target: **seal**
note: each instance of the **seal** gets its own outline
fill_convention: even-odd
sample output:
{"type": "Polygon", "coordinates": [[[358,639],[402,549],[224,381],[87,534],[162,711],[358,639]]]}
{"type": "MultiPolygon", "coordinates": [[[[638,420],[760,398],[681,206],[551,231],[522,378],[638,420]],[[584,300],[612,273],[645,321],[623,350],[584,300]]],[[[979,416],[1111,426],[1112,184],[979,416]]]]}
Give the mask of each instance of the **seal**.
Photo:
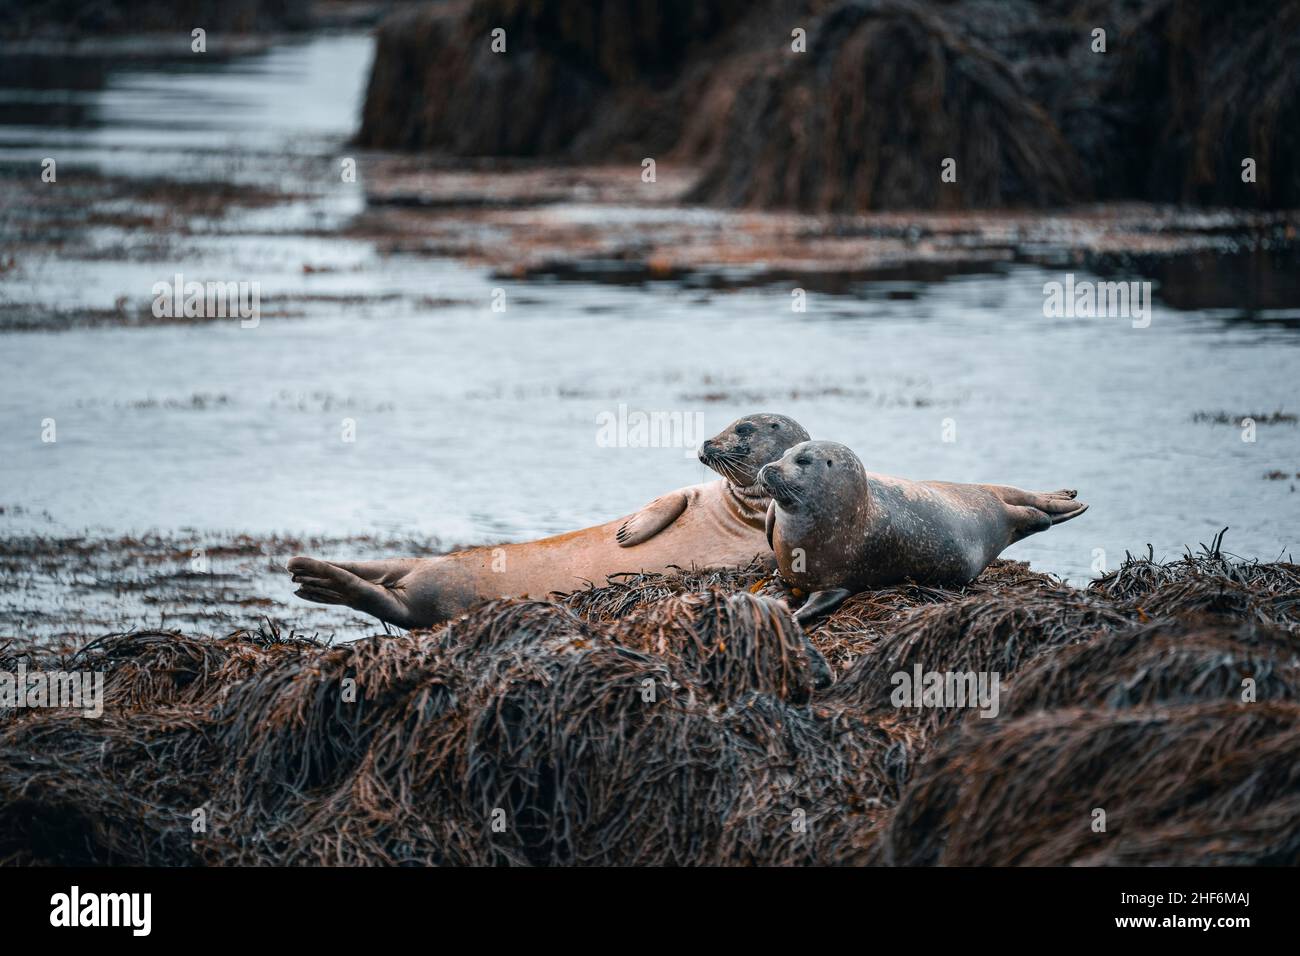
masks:
{"type": "Polygon", "coordinates": [[[1075,490],[1039,493],[1008,486],[909,480],[867,472],[851,449],[834,441],[807,441],[789,448],[780,460],[762,467],[758,482],[771,498],[765,529],[784,581],[810,595],[795,616],[802,625],[834,610],[851,593],[908,581],[926,585],[959,586],[974,580],[1008,545],[1082,514],[1088,506],[1075,500],[1075,490]]]}
{"type": "Polygon", "coordinates": [[[741,418],[701,445],[699,459],[723,478],[675,490],[654,500],[636,512],[604,524],[535,541],[469,549],[429,558],[337,563],[301,556],[291,559],[288,566],[301,598],[314,602],[349,606],[402,628],[429,627],[457,616],[481,601],[502,597],[546,598],[550,593],[571,591],[620,572],[664,571],[671,567],[743,567],[757,559],[776,567],[764,531],[769,500],[757,485],[758,470],[810,436],[788,416],[763,413],[741,418]]]}

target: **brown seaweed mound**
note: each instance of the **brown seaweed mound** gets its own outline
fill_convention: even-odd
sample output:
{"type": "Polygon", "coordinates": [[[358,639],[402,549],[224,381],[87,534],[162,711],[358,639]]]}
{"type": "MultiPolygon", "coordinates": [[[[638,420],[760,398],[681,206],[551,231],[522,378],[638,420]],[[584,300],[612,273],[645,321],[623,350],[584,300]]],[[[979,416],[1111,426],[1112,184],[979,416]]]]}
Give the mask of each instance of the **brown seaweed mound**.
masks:
{"type": "Polygon", "coordinates": [[[780,67],[759,74],[737,93],[726,142],[696,189],[695,198],[735,206],[788,206],[817,211],[840,211],[921,208],[948,209],[1060,204],[1077,197],[1078,161],[1044,109],[1030,98],[1008,62],[973,38],[964,36],[923,4],[895,0],[843,4],[821,19],[809,38],[809,53],[790,55],[780,67]],[[941,181],[941,163],[953,159],[956,182],[941,181]]]}
{"type": "Polygon", "coordinates": [[[364,106],[358,142],[367,147],[440,150],[451,155],[521,157],[607,155],[611,149],[630,157],[637,150],[670,148],[683,126],[680,73],[691,71],[686,61],[751,7],[740,0],[698,5],[690,0],[601,2],[586,0],[481,0],[401,10],[380,27],[377,52],[364,106]]]}
{"type": "Polygon", "coordinates": [[[1140,625],[1041,656],[1019,672],[1011,684],[1004,712],[1016,716],[1043,710],[1080,706],[1119,709],[1143,706],[1184,704],[1200,701],[1240,701],[1247,692],[1258,700],[1300,700],[1300,642],[1282,632],[1248,623],[1196,625],[1193,621],[1166,619],[1150,624],[1140,625]]]}
{"type": "Polygon", "coordinates": [[[996,673],[1004,681],[1026,662],[1039,655],[1129,623],[1128,617],[1097,601],[1066,594],[1043,597],[995,594],[970,597],[917,611],[866,654],[826,693],[827,698],[859,712],[883,714],[894,713],[919,721],[924,732],[931,735],[944,726],[965,716],[964,710],[926,707],[901,709],[893,700],[896,674],[921,672],[996,673]]]}
{"type": "Polygon", "coordinates": [[[1300,595],[1296,565],[1239,561],[1216,543],[1169,564],[1136,557],[1083,592],[1013,562],[1000,562],[963,591],[900,587],[858,596],[807,635],[795,622],[776,585],[754,570],[633,575],[552,601],[496,600],[435,631],[377,636],[337,647],[269,632],[240,632],[218,640],[161,631],[112,635],[65,657],[33,647],[0,647],[0,671],[63,669],[103,673],[105,711],[98,720],[42,707],[0,711],[0,862],[12,864],[343,865],[1300,863],[1300,595]],[[970,708],[896,706],[889,697],[895,677],[913,671],[998,674],[1006,683],[996,718],[970,708]],[[834,686],[818,691],[817,648],[835,660],[859,649],[834,686]]]}
{"type": "Polygon", "coordinates": [[[1300,2],[1285,0],[1264,4],[1227,4],[1212,0],[1154,0],[1143,5],[1139,18],[1120,38],[1120,63],[1097,93],[1099,101],[1118,104],[1110,149],[1096,154],[1100,195],[1122,197],[1136,195],[1158,201],[1270,208],[1300,207],[1300,169],[1295,160],[1300,143],[1300,2]],[[1242,162],[1249,157],[1256,162],[1256,181],[1244,182],[1242,162]]]}
{"type": "Polygon", "coordinates": [[[881,850],[885,860],[896,865],[1228,864],[1295,865],[1300,853],[1300,703],[1209,704],[1112,712],[1068,709],[1042,712],[1006,723],[971,722],[929,756],[896,808],[881,850]]]}

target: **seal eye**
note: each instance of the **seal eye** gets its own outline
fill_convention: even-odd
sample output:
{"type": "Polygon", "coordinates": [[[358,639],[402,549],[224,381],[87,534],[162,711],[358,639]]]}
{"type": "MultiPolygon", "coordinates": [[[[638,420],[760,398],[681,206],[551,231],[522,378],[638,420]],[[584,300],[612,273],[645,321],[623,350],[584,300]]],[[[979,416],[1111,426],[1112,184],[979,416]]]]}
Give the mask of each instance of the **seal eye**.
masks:
{"type": "Polygon", "coordinates": [[[826,463],[827,467],[832,467],[832,461],[827,459],[826,463]]]}
{"type": "Polygon", "coordinates": [[[772,423],[770,427],[775,430],[775,429],[779,429],[780,425],[776,423],[772,423]]]}

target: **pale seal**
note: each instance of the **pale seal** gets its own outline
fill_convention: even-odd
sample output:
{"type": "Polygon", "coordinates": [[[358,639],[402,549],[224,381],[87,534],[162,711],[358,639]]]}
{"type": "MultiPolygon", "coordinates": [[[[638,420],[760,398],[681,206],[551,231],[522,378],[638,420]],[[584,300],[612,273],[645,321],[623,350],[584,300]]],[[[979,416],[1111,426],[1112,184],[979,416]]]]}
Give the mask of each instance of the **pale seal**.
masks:
{"type": "Polygon", "coordinates": [[[803,624],[832,611],[851,593],[909,581],[919,584],[957,586],[970,582],[1010,544],[1084,513],[1088,505],[1076,501],[1073,489],[1040,494],[1008,486],[909,480],[867,472],[855,454],[843,444],[827,441],[808,441],[790,448],[780,460],[762,467],[758,482],[772,499],[765,527],[784,581],[810,595],[795,617],[803,624]]]}
{"type": "Polygon", "coordinates": [[[666,493],[634,513],[604,524],[531,542],[475,548],[430,558],[334,563],[298,556],[288,563],[300,597],[314,602],[346,605],[403,628],[426,627],[441,623],[490,598],[522,596],[544,599],[551,593],[572,591],[591,583],[603,585],[609,575],[621,572],[664,571],[671,567],[745,567],[757,559],[775,567],[764,529],[769,500],[757,485],[757,470],[809,436],[798,423],[783,415],[755,414],[738,420],[701,446],[699,459],[724,478],[666,493]]]}

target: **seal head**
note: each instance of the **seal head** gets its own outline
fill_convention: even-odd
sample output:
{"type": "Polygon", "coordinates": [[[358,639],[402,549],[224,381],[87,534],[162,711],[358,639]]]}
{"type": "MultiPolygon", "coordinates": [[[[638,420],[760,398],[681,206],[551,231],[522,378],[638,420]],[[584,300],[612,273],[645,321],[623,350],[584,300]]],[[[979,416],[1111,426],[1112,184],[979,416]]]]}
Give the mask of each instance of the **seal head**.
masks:
{"type": "Polygon", "coordinates": [[[700,461],[739,488],[750,488],[756,485],[759,470],[769,463],[777,461],[792,446],[810,440],[807,431],[797,422],[787,416],[767,413],[759,413],[743,417],[733,422],[716,435],[703,443],[699,451],[700,461]]]}
{"type": "Polygon", "coordinates": [[[868,494],[868,484],[865,471],[859,459],[847,446],[831,441],[803,441],[787,450],[781,458],[762,467],[757,475],[759,487],[786,512],[814,517],[821,514],[838,512],[840,503],[864,502],[868,494]]]}

